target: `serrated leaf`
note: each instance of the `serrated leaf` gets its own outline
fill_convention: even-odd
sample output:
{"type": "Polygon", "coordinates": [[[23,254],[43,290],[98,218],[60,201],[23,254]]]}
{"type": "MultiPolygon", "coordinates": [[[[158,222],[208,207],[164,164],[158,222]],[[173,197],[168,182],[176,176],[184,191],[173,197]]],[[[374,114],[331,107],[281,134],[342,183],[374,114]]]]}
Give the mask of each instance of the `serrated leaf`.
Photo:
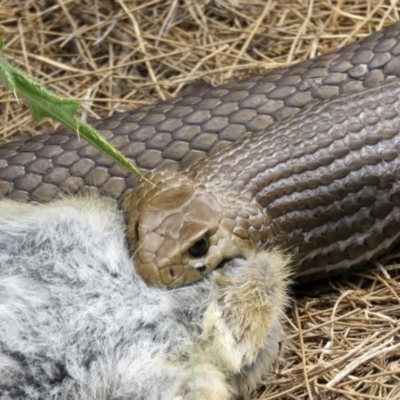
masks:
{"type": "Polygon", "coordinates": [[[54,95],[30,79],[23,75],[19,71],[15,70],[13,73],[13,81],[18,92],[23,98],[25,102],[32,114],[34,121],[37,122],[46,117],[51,117],[63,123],[66,121],[75,119],[75,114],[79,108],[79,104],[77,101],[66,99],[62,99],[54,95]]]}
{"type": "Polygon", "coordinates": [[[12,74],[12,69],[10,65],[4,60],[3,61],[0,57],[0,78],[9,89],[13,91],[15,98],[16,96],[16,90],[12,74]]]}
{"type": "MultiPolygon", "coordinates": [[[[132,164],[117,150],[112,146],[92,127],[76,118],[75,114],[79,106],[78,101],[60,98],[54,95],[26,76],[20,71],[10,65],[0,57],[0,77],[9,88],[16,94],[17,93],[22,97],[32,114],[34,121],[37,122],[45,117],[50,117],[60,122],[71,130],[82,136],[87,141],[99,150],[100,152],[109,156],[117,163],[131,172],[136,174],[141,175],[137,168],[132,164]]],[[[1,40],[0,47],[4,44],[1,40]]]]}
{"type": "Polygon", "coordinates": [[[113,159],[117,163],[131,172],[136,173],[140,175],[140,173],[123,155],[106,141],[102,136],[98,135],[95,129],[89,125],[81,121],[76,120],[78,132],[86,140],[95,147],[102,153],[107,155],[113,159]]]}

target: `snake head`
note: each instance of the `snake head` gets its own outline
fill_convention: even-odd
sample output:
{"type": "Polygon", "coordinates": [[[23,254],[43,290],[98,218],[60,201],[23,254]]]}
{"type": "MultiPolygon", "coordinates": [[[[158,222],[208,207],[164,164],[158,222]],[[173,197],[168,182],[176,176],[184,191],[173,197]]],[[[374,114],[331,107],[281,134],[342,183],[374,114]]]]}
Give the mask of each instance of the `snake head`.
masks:
{"type": "Polygon", "coordinates": [[[219,201],[217,194],[201,184],[195,184],[187,177],[171,171],[147,173],[146,178],[157,184],[153,186],[143,180],[134,187],[132,193],[128,195],[123,204],[123,208],[127,218],[130,243],[136,268],[141,276],[147,283],[162,287],[172,288],[193,282],[208,274],[225,260],[243,255],[239,245],[232,240],[231,225],[225,223],[228,219],[224,217],[224,210],[219,201]]]}

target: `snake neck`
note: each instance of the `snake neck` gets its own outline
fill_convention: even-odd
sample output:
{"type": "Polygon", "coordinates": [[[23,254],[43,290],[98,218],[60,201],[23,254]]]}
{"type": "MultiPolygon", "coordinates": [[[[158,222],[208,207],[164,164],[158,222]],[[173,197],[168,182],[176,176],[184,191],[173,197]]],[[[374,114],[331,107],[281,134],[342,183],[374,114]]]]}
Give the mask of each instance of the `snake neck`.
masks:
{"type": "Polygon", "coordinates": [[[220,224],[241,250],[240,255],[246,257],[249,251],[252,251],[267,247],[272,247],[281,245],[285,240],[285,236],[278,224],[276,224],[266,208],[261,206],[256,197],[249,191],[240,190],[234,186],[226,187],[226,181],[222,181],[223,184],[214,186],[210,183],[207,185],[212,187],[212,192],[216,197],[221,207],[221,215],[220,224]]]}
{"type": "MultiPolygon", "coordinates": [[[[282,245],[297,256],[299,270],[334,270],[340,265],[358,265],[376,253],[376,249],[389,247],[397,241],[398,233],[389,229],[390,223],[397,226],[398,215],[400,126],[400,87],[396,80],[358,94],[348,95],[317,105],[265,132],[253,134],[242,141],[198,164],[191,169],[192,176],[216,187],[223,197],[223,189],[233,200],[243,200],[253,207],[258,207],[267,221],[262,245],[282,245]]],[[[232,231],[246,236],[244,231],[245,221],[241,221],[242,226],[237,225],[232,231]]]]}

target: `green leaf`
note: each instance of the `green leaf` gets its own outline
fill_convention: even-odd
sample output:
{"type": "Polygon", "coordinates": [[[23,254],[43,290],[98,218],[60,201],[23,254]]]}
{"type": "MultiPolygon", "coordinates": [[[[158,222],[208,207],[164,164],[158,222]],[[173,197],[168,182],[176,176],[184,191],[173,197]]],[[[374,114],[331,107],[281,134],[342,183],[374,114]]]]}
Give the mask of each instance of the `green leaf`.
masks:
{"type": "Polygon", "coordinates": [[[51,117],[63,123],[69,123],[75,119],[75,114],[79,107],[79,102],[72,100],[59,98],[28,78],[18,71],[14,70],[12,74],[13,82],[18,93],[21,95],[31,112],[35,122],[37,122],[46,117],[51,117]]]}
{"type": "Polygon", "coordinates": [[[16,90],[15,85],[13,80],[11,67],[4,59],[3,61],[0,57],[0,78],[4,83],[14,94],[15,97],[16,95],[16,90]]]}
{"type": "MultiPolygon", "coordinates": [[[[20,71],[12,66],[0,57],[0,78],[9,89],[13,91],[15,96],[19,95],[22,97],[32,114],[34,121],[37,122],[46,117],[50,117],[60,122],[71,130],[75,132],[95,147],[102,153],[107,155],[120,165],[129,171],[136,174],[141,175],[137,168],[132,164],[117,150],[106,141],[94,128],[80,120],[75,115],[80,103],[73,100],[63,99],[49,92],[40,85],[29,78],[20,71]]],[[[0,50],[3,45],[3,41],[0,37],[0,50]]]]}

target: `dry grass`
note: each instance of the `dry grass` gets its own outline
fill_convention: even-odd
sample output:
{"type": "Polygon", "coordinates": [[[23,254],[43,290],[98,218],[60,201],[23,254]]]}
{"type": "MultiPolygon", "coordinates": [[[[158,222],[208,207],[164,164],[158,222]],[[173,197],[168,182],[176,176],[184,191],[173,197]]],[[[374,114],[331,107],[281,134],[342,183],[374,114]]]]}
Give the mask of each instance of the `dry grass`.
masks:
{"type": "Polygon", "coordinates": [[[399,265],[392,265],[388,272],[379,268],[354,275],[346,279],[337,279],[318,283],[319,288],[307,291],[302,287],[297,295],[293,307],[288,314],[289,335],[288,342],[288,353],[262,395],[261,399],[400,399],[400,282],[399,265]],[[321,289],[329,292],[323,295],[316,293],[321,289]]]}
{"type": "MultiPolygon", "coordinates": [[[[82,100],[85,104],[81,112],[83,117],[94,118],[173,96],[188,82],[201,78],[215,85],[247,75],[292,63],[329,51],[386,26],[399,18],[396,0],[181,0],[118,0],[114,1],[78,0],[0,0],[0,35],[7,40],[3,56],[57,93],[82,100]]],[[[344,279],[327,281],[320,284],[326,294],[317,294],[315,288],[297,296],[293,308],[288,314],[288,353],[265,388],[261,385],[255,399],[400,399],[400,277],[398,266],[387,273],[380,268],[344,279]]],[[[16,135],[33,133],[33,125],[27,112],[6,92],[0,98],[0,139],[16,135]]],[[[52,122],[44,121],[38,129],[51,131],[55,128],[52,122]]]]}

